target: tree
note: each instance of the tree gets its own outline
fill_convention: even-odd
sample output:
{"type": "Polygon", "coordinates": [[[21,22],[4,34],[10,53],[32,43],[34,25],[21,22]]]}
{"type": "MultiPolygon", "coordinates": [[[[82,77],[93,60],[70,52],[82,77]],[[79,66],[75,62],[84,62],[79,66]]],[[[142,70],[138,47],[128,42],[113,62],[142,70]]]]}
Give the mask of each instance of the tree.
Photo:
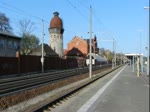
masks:
{"type": "Polygon", "coordinates": [[[23,35],[22,39],[21,40],[21,45],[20,54],[23,55],[29,55],[29,53],[39,45],[39,40],[35,35],[31,34],[26,34],[28,35],[23,35]]]}
{"type": "Polygon", "coordinates": [[[101,55],[105,55],[105,49],[104,48],[100,48],[99,51],[99,52],[101,55]]]}
{"type": "Polygon", "coordinates": [[[24,20],[20,20],[19,23],[20,34],[21,36],[31,34],[35,29],[34,24],[35,26],[34,22],[31,21],[26,19],[22,19],[24,20]]]}
{"type": "Polygon", "coordinates": [[[21,20],[19,22],[20,35],[22,36],[21,43],[20,54],[23,55],[29,55],[29,53],[39,45],[39,39],[33,34],[31,33],[33,32],[35,28],[34,25],[35,25],[32,21],[25,19],[21,20]]]}
{"type": "Polygon", "coordinates": [[[5,16],[5,14],[0,12],[0,31],[7,32],[8,32],[12,33],[12,29],[13,30],[10,25],[10,23],[9,25],[10,21],[9,18],[5,16]]]}
{"type": "Polygon", "coordinates": [[[113,58],[113,55],[111,51],[109,50],[105,50],[104,54],[102,55],[106,55],[105,56],[109,62],[111,62],[113,58]]]}

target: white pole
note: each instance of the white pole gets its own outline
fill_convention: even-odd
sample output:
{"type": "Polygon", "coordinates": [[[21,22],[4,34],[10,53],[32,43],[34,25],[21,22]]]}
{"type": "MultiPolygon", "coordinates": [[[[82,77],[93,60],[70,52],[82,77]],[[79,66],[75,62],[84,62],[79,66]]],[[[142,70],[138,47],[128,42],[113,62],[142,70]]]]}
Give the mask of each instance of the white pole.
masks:
{"type": "Polygon", "coordinates": [[[42,20],[42,25],[43,29],[42,34],[42,54],[41,58],[42,70],[42,74],[44,71],[44,62],[43,49],[44,37],[44,20],[42,20]]]}
{"type": "Polygon", "coordinates": [[[133,59],[133,63],[132,61],[133,65],[133,73],[134,71],[134,54],[133,57],[132,56],[133,59]]]}
{"type": "Polygon", "coordinates": [[[114,40],[115,42],[115,68],[116,66],[116,40],[114,40]]]}
{"type": "Polygon", "coordinates": [[[90,5],[90,55],[89,59],[90,57],[89,62],[89,78],[92,78],[92,63],[91,50],[91,45],[92,31],[92,9],[90,5]]]}
{"type": "Polygon", "coordinates": [[[141,63],[142,61],[141,66],[141,73],[143,73],[143,55],[141,53],[141,63]]]}
{"type": "Polygon", "coordinates": [[[143,61],[142,63],[141,56],[141,32],[144,30],[138,30],[140,33],[140,51],[139,56],[140,54],[140,61],[139,59],[140,63],[140,68],[139,68],[141,72],[142,70],[143,69],[141,65],[142,65],[143,61]]]}
{"type": "Polygon", "coordinates": [[[137,56],[137,77],[139,77],[140,73],[140,68],[139,63],[140,59],[139,58],[141,57],[137,56]]]}
{"type": "Polygon", "coordinates": [[[114,45],[114,38],[113,40],[113,57],[112,64],[112,68],[114,68],[114,67],[115,63],[114,65],[115,60],[115,56],[114,45]]]}
{"type": "MultiPolygon", "coordinates": [[[[149,44],[149,15],[148,18],[147,23],[148,21],[147,26],[147,76],[149,76],[149,49],[150,51],[149,44]]],[[[149,10],[149,7],[144,7],[144,9],[148,9],[149,10]]],[[[149,12],[150,11],[148,11],[148,12],[149,12]]]]}

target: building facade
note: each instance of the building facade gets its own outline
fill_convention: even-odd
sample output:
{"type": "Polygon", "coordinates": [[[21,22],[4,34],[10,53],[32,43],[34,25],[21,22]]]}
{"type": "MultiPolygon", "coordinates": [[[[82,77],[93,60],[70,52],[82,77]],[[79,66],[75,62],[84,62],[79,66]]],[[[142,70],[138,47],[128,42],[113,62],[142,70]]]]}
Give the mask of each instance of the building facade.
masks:
{"type": "MultiPolygon", "coordinates": [[[[90,39],[82,39],[81,37],[75,36],[67,45],[67,51],[65,51],[66,55],[73,55],[78,56],[87,57],[88,52],[89,54],[90,43],[90,39]]],[[[99,50],[99,48],[97,46],[97,40],[95,35],[93,39],[91,39],[91,43],[92,51],[90,52],[97,54],[98,54],[99,50]]]]}
{"type": "Polygon", "coordinates": [[[12,34],[0,31],[0,56],[3,57],[15,57],[16,56],[16,52],[20,50],[20,44],[21,38],[12,34]]]}
{"type": "Polygon", "coordinates": [[[51,19],[50,24],[50,28],[48,29],[50,34],[50,39],[49,46],[60,56],[58,57],[63,57],[63,31],[64,33],[63,23],[61,19],[60,17],[59,19],[59,13],[57,12],[52,13],[54,14],[54,17],[51,19]]]}
{"type": "Polygon", "coordinates": [[[84,39],[80,38],[81,37],[76,36],[67,44],[68,49],[67,49],[69,53],[69,51],[73,50],[73,49],[78,49],[80,52],[77,52],[75,53],[75,52],[71,52],[70,54],[72,54],[72,55],[81,55],[81,53],[84,55],[88,54],[88,43],[84,39]],[[80,53],[80,52],[82,52],[80,53]],[[77,53],[79,53],[77,54],[77,53]]]}

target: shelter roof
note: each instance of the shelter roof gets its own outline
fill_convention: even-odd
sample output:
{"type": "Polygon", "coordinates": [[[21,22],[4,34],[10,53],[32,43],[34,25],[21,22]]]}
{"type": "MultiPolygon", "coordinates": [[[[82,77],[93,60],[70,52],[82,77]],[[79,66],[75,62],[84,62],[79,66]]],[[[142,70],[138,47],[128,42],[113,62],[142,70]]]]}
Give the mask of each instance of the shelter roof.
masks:
{"type": "MultiPolygon", "coordinates": [[[[48,44],[43,44],[43,55],[46,56],[58,56],[58,54],[54,51],[51,49],[52,48],[47,45],[48,44]]],[[[41,50],[42,52],[42,44],[36,48],[30,55],[32,55],[41,56],[42,54],[41,50]]]]}

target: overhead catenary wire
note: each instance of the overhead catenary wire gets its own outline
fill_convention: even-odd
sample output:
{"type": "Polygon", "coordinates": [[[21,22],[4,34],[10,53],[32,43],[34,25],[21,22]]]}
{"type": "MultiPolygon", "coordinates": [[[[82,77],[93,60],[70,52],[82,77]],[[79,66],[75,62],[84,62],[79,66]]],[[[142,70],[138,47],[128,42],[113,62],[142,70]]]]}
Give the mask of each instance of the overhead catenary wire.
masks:
{"type": "Polygon", "coordinates": [[[68,0],[67,1],[79,14],[81,16],[88,22],[88,20],[80,10],[73,4],[68,0]]]}
{"type": "MultiPolygon", "coordinates": [[[[13,8],[11,9],[6,7],[2,7],[4,8],[11,11],[25,16],[32,17],[38,20],[44,20],[44,22],[49,24],[50,23],[46,20],[42,18],[36,16],[25,11],[11,5],[2,1],[0,1],[0,3],[1,3],[7,6],[13,8]]],[[[79,14],[81,16],[88,22],[88,20],[80,10],[70,1],[68,0],[67,1],[79,14]]],[[[83,1],[81,2],[82,4],[82,5],[89,10],[89,8],[85,5],[82,3],[83,1]]],[[[92,14],[95,15],[95,13],[92,14]]],[[[39,23],[40,23],[40,22],[39,21],[39,23]]]]}
{"type": "MultiPolygon", "coordinates": [[[[96,20],[97,21],[95,25],[93,22],[93,27],[97,29],[98,30],[93,32],[96,34],[101,33],[99,34],[103,37],[107,38],[108,37],[112,37],[111,40],[113,37],[112,33],[107,33],[105,32],[109,32],[108,31],[108,27],[107,29],[106,27],[99,17],[97,16],[96,11],[93,6],[92,8],[93,12],[92,10],[93,16],[93,20],[96,20]],[[104,32],[106,33],[102,33],[100,32],[104,32]]],[[[88,11],[89,9],[88,4],[92,4],[87,2],[89,1],[81,1],[83,0],[79,1],[83,7],[87,9],[88,11]]]]}
{"type": "MultiPolygon", "coordinates": [[[[10,11],[24,16],[27,17],[33,18],[37,20],[41,20],[38,22],[35,23],[38,24],[39,28],[38,26],[36,30],[37,31],[42,33],[42,31],[40,27],[41,25],[41,21],[43,19],[46,25],[44,26],[49,26],[49,21],[45,20],[45,19],[34,15],[30,13],[18,8],[11,5],[1,0],[0,0],[0,4],[1,3],[3,7],[0,7],[10,11]]],[[[89,8],[88,4],[89,5],[88,1],[82,1],[84,0],[79,1],[77,1],[81,3],[77,5],[82,5],[80,6],[84,7],[85,11],[83,13],[83,10],[80,10],[80,8],[74,4],[73,3],[73,2],[69,0],[65,1],[70,4],[71,8],[72,6],[74,10],[85,20],[86,20],[87,24],[89,23],[88,20],[89,20],[88,15],[89,8]],[[87,12],[86,10],[87,8],[87,12]]],[[[101,23],[101,21],[97,15],[95,9],[94,11],[94,7],[92,8],[93,12],[93,21],[94,19],[97,20],[97,24],[93,24],[93,28],[94,27],[98,29],[98,31],[103,32],[106,32],[104,31],[106,27],[104,25],[102,21],[101,23]]],[[[67,29],[67,33],[68,32],[76,34],[76,32],[77,32],[79,31],[70,30],[72,29],[67,29]]],[[[107,37],[112,37],[109,34],[105,33],[106,34],[102,33],[101,35],[106,38],[107,37]],[[108,36],[105,35],[107,34],[108,36]]],[[[94,31],[92,32],[96,34],[98,32],[96,31],[94,31]]],[[[17,21],[18,18],[16,18],[16,20],[14,20],[17,21]]],[[[17,23],[15,22],[15,23],[16,25],[17,23]]],[[[15,18],[14,16],[13,18],[15,18]]]]}
{"type": "Polygon", "coordinates": [[[3,8],[10,11],[21,15],[26,16],[31,18],[32,17],[38,20],[40,20],[40,22],[38,24],[41,24],[41,21],[44,20],[44,22],[49,24],[49,22],[46,20],[44,19],[27,12],[16,7],[15,7],[7,3],[3,2],[3,1],[0,1],[0,3],[2,3],[3,5],[1,8],[3,8]],[[8,7],[4,7],[5,5],[8,6],[8,7]],[[9,8],[8,8],[9,7],[9,8]]]}
{"type": "Polygon", "coordinates": [[[24,15],[31,16],[37,19],[42,20],[42,18],[40,18],[31,14],[24,11],[20,9],[9,4],[2,1],[0,1],[2,3],[20,12],[17,13],[21,12],[19,13],[22,13],[24,15]]]}
{"type": "MultiPolygon", "coordinates": [[[[49,22],[46,20],[36,16],[25,11],[11,5],[2,1],[0,1],[1,5],[2,3],[2,7],[0,7],[1,8],[5,9],[6,10],[7,10],[20,15],[25,16],[24,20],[26,17],[37,19],[35,20],[40,20],[38,21],[40,22],[37,21],[36,24],[34,20],[34,23],[40,27],[36,27],[35,31],[40,32],[42,33],[42,29],[40,29],[41,27],[41,21],[44,20],[44,21],[47,25],[48,26],[49,26],[49,22]]],[[[11,20],[13,21],[11,23],[16,27],[14,28],[18,28],[15,26],[18,26],[20,20],[23,20],[23,18],[18,19],[18,18],[16,17],[20,17],[18,15],[14,16],[14,14],[13,14],[10,19],[11,20]],[[18,20],[18,23],[17,21],[18,20]]],[[[38,34],[36,33],[36,35],[40,35],[38,34]]],[[[3,13],[2,11],[1,13],[3,13]]],[[[11,14],[10,12],[9,14],[11,14]]],[[[32,20],[33,22],[33,19],[32,20]]],[[[18,31],[17,32],[18,34],[18,31]]]]}

